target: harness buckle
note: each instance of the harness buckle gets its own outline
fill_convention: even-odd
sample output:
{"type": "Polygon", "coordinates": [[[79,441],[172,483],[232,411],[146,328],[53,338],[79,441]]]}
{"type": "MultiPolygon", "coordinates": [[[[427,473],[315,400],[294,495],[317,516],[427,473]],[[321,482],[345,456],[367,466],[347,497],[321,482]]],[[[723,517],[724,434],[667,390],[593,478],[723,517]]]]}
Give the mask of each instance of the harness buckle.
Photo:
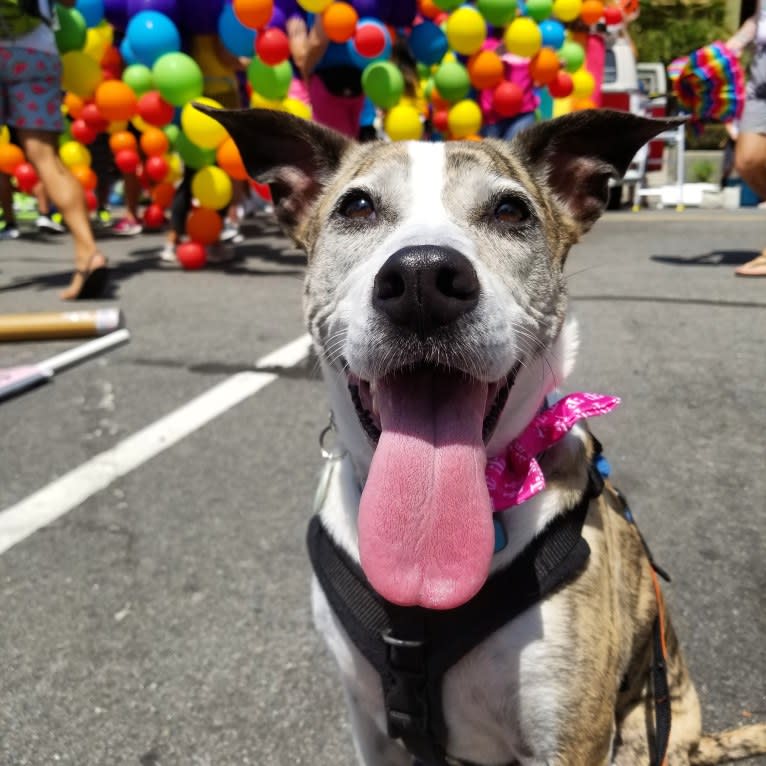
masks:
{"type": "Polygon", "coordinates": [[[428,712],[425,646],[426,642],[422,640],[402,639],[394,636],[389,629],[381,633],[381,637],[386,646],[389,681],[385,686],[384,695],[389,737],[396,739],[424,736],[428,730],[428,712]]]}

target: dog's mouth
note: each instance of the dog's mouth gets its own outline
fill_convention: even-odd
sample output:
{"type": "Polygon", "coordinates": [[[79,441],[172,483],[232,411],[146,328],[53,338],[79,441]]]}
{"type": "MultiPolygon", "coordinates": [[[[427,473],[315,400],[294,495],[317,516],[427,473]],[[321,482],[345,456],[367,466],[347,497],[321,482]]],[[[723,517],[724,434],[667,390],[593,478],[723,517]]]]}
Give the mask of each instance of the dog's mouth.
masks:
{"type": "Polygon", "coordinates": [[[349,387],[360,422],[376,446],[361,500],[358,524],[360,557],[363,570],[377,592],[393,603],[439,609],[454,608],[469,600],[483,585],[488,575],[494,544],[493,510],[486,484],[486,444],[498,422],[520,368],[517,364],[506,377],[491,384],[443,367],[425,365],[395,372],[372,382],[350,376],[349,387]]]}

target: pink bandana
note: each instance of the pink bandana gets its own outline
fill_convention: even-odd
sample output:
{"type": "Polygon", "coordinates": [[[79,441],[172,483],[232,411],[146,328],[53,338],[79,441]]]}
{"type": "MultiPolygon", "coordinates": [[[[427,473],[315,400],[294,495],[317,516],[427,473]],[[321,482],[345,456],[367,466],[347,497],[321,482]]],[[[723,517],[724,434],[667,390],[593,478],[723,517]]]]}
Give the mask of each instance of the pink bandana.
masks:
{"type": "Polygon", "coordinates": [[[545,488],[545,478],[535,457],[565,436],[580,419],[604,415],[617,407],[620,402],[620,398],[592,393],[576,392],[565,396],[550,407],[536,415],[521,434],[510,443],[504,454],[488,460],[486,468],[486,481],[495,512],[523,503],[545,488]]]}

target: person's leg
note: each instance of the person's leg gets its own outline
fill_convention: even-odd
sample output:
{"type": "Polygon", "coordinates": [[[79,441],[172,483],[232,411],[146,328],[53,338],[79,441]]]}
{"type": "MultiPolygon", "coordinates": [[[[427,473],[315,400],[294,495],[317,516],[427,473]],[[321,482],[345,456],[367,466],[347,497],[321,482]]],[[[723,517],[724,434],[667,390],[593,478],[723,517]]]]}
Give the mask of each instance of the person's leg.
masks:
{"type": "MultiPolygon", "coordinates": [[[[739,175],[751,189],[763,199],[766,199],[766,133],[744,132],[739,135],[736,145],[735,156],[735,165],[739,175]]],[[[766,277],[766,247],[759,256],[735,269],[735,273],[739,276],[752,277],[766,277]]],[[[766,112],[766,101],[763,108],[766,112]]]]}
{"type": "Polygon", "coordinates": [[[13,206],[13,190],[10,179],[10,176],[0,173],[0,207],[2,208],[5,227],[0,233],[0,239],[13,239],[18,238],[19,234],[13,206]]]}

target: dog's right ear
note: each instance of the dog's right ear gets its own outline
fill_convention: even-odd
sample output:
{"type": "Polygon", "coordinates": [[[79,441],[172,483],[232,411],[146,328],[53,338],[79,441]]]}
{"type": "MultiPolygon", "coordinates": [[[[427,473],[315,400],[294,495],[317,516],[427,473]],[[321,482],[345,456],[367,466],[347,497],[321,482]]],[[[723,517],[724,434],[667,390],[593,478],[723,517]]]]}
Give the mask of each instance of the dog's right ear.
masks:
{"type": "Polygon", "coordinates": [[[195,104],[196,108],[221,123],[236,143],[249,175],[256,180],[269,183],[277,217],[289,235],[298,240],[299,226],[316,197],[337,169],[343,155],[352,143],[350,139],[315,122],[302,119],[284,112],[262,109],[225,110],[195,104]]]}

